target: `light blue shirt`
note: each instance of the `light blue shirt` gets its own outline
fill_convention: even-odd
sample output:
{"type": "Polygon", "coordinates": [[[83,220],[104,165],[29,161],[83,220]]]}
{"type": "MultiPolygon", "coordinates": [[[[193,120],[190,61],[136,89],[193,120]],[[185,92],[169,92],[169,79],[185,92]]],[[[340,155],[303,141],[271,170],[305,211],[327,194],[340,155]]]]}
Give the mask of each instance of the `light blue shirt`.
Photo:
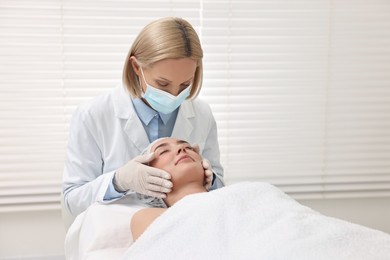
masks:
{"type": "MultiPolygon", "coordinates": [[[[179,108],[169,114],[163,114],[156,111],[151,108],[138,98],[132,100],[136,112],[139,118],[140,119],[149,139],[150,143],[159,138],[163,137],[167,137],[171,136],[177,116],[179,108]]],[[[116,191],[111,180],[103,200],[110,200],[122,197],[125,194],[116,191]]]]}
{"type": "Polygon", "coordinates": [[[141,99],[137,98],[138,99],[133,99],[133,103],[137,114],[141,121],[148,136],[150,143],[157,139],[163,137],[170,137],[172,133],[177,116],[179,108],[169,114],[163,114],[156,111],[151,108],[144,103],[141,99]]]}

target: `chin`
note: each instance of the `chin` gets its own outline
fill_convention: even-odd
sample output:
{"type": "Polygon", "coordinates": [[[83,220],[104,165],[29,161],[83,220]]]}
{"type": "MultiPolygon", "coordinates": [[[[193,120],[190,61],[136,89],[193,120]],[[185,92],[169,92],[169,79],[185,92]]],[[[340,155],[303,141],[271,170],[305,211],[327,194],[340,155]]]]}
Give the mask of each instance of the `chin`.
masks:
{"type": "Polygon", "coordinates": [[[202,165],[198,163],[182,163],[176,166],[178,167],[177,171],[180,172],[191,174],[196,174],[198,175],[202,174],[204,170],[202,165]]]}
{"type": "Polygon", "coordinates": [[[176,170],[174,174],[170,174],[172,175],[172,181],[178,180],[179,181],[186,180],[190,181],[197,180],[202,181],[204,177],[204,170],[202,165],[198,163],[190,163],[186,164],[177,165],[180,166],[175,169],[176,170]]]}

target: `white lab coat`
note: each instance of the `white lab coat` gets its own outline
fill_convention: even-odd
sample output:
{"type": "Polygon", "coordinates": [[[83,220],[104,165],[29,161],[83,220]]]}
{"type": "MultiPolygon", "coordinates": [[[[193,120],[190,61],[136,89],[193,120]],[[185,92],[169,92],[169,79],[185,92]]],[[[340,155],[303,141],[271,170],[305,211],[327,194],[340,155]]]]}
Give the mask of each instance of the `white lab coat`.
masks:
{"type": "MultiPolygon", "coordinates": [[[[65,205],[74,216],[82,212],[90,205],[95,202],[108,202],[103,200],[104,196],[116,170],[138,155],[148,146],[149,142],[147,135],[133,107],[130,96],[123,86],[119,86],[108,93],[100,96],[78,107],[73,115],[70,127],[66,161],[64,169],[63,182],[63,189],[65,205]]],[[[192,144],[199,144],[202,156],[210,161],[213,171],[217,177],[214,187],[223,187],[223,169],[220,163],[220,154],[217,133],[217,126],[209,105],[198,98],[192,101],[185,101],[180,107],[171,137],[185,140],[192,144]]]]}

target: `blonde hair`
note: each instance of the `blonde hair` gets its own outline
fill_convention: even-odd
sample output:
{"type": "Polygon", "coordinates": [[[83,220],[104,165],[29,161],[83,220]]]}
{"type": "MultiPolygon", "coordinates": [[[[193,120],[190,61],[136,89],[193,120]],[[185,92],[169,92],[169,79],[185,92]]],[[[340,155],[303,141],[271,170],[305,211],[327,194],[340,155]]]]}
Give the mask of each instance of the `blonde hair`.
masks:
{"type": "Polygon", "coordinates": [[[187,99],[195,98],[198,95],[202,85],[203,71],[203,67],[202,63],[203,53],[198,35],[190,23],[181,18],[173,17],[167,17],[152,22],[143,28],[133,43],[130,49],[126,59],[123,71],[123,82],[132,96],[138,98],[142,96],[142,91],[138,77],[133,68],[130,59],[131,56],[135,56],[138,62],[141,67],[147,67],[153,65],[153,63],[166,59],[191,58],[197,62],[197,66],[189,97],[187,99]]]}

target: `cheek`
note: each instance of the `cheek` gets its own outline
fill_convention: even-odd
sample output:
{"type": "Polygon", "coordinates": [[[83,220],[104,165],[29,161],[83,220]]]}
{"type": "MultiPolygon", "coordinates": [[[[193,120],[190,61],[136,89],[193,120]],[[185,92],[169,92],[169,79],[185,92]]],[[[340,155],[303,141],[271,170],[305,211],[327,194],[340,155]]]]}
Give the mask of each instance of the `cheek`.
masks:
{"type": "Polygon", "coordinates": [[[196,152],[194,151],[196,150],[192,150],[188,153],[194,158],[195,161],[200,162],[202,161],[202,157],[196,152]]]}
{"type": "Polygon", "coordinates": [[[204,174],[203,173],[204,171],[203,166],[201,162],[197,162],[199,163],[196,163],[195,168],[196,166],[197,172],[204,174]]]}
{"type": "Polygon", "coordinates": [[[194,175],[195,173],[194,179],[199,181],[203,181],[205,177],[204,170],[204,169],[201,163],[197,164],[196,164],[195,168],[197,168],[193,171],[195,172],[194,175]]]}
{"type": "Polygon", "coordinates": [[[173,161],[173,160],[172,156],[166,155],[165,156],[164,154],[159,156],[152,161],[151,161],[149,165],[156,168],[164,170],[168,172],[169,172],[170,168],[171,168],[170,166],[173,161]]]}

